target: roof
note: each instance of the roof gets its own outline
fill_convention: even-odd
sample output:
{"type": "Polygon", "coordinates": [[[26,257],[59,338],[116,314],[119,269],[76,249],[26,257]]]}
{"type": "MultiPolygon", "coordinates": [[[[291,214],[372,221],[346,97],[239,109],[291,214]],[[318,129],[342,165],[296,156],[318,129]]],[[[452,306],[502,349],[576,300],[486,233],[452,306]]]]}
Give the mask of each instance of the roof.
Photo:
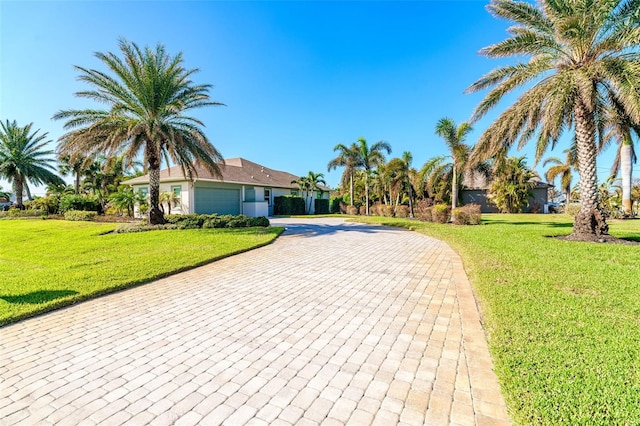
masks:
{"type": "MultiPolygon", "coordinates": [[[[300,177],[286,172],[271,169],[243,158],[226,159],[224,164],[218,162],[223,178],[215,177],[207,170],[197,165],[195,167],[197,173],[194,176],[194,180],[201,181],[232,183],[272,187],[289,188],[299,188],[296,184],[291,183],[300,177]]],[[[160,171],[160,182],[189,180],[185,177],[180,166],[174,166],[160,171]]],[[[128,185],[145,184],[149,183],[149,174],[121,182],[128,185]]],[[[328,187],[320,186],[321,190],[328,191],[328,187]]]]}

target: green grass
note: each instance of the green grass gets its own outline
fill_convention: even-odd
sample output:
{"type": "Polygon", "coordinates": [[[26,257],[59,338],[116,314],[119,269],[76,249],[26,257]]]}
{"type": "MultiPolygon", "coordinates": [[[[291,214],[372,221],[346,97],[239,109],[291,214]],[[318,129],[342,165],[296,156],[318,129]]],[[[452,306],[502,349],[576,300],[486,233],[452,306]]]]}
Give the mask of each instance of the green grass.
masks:
{"type": "Polygon", "coordinates": [[[0,234],[2,238],[0,245],[0,324],[12,322],[25,317],[112,291],[143,283],[224,257],[270,243],[282,232],[282,228],[265,228],[174,230],[119,234],[104,234],[116,228],[116,224],[101,224],[90,222],[72,222],[53,220],[2,220],[0,224],[0,234]]]}
{"type": "MultiPolygon", "coordinates": [[[[480,302],[485,327],[488,331],[490,348],[502,388],[514,421],[520,424],[640,424],[640,246],[569,242],[547,237],[569,234],[572,228],[572,219],[563,215],[483,215],[483,225],[466,227],[388,218],[355,219],[361,221],[407,227],[448,242],[461,256],[480,302]]],[[[617,237],[640,240],[640,220],[610,223],[610,232],[617,237]]]]}

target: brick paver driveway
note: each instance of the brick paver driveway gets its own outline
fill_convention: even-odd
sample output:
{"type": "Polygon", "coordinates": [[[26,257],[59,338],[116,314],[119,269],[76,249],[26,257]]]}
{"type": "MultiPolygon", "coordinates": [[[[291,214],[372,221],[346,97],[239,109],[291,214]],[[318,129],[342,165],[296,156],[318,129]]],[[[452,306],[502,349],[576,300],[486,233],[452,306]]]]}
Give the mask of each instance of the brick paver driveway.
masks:
{"type": "Polygon", "coordinates": [[[508,418],[491,363],[472,292],[458,256],[442,242],[408,231],[358,224],[345,224],[339,219],[294,220],[275,219],[273,224],[283,224],[289,229],[275,244],[145,285],[15,324],[0,329],[0,423],[5,424],[262,424],[461,424],[509,424],[508,418]]]}

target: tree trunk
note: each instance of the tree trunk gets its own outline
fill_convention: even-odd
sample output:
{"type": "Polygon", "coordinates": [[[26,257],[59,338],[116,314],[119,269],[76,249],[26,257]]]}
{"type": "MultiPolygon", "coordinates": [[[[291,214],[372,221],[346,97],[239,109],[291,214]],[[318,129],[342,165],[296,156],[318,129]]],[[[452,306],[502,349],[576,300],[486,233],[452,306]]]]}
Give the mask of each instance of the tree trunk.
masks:
{"type": "Polygon", "coordinates": [[[580,239],[591,240],[599,236],[608,234],[608,226],[598,206],[598,194],[596,164],[595,121],[593,115],[582,102],[578,101],[575,107],[575,121],[579,176],[580,174],[580,200],[581,208],[574,220],[573,235],[580,239]]]}
{"type": "Polygon", "coordinates": [[[455,164],[454,162],[452,173],[453,173],[452,180],[452,190],[451,194],[452,202],[452,211],[457,207],[458,193],[458,189],[457,168],[455,164]]]}
{"type": "Polygon", "coordinates": [[[368,170],[366,170],[365,173],[365,190],[366,198],[365,196],[366,201],[365,212],[366,212],[366,216],[369,216],[369,195],[368,176],[368,170]]]}
{"type": "Polygon", "coordinates": [[[350,176],[350,206],[353,206],[354,204],[354,184],[353,173],[351,173],[350,176]]]}
{"type": "Polygon", "coordinates": [[[21,178],[19,177],[14,177],[14,183],[13,181],[14,190],[16,198],[16,204],[19,209],[23,209],[23,182],[21,178]]]}
{"type": "Polygon", "coordinates": [[[622,181],[622,204],[625,217],[626,216],[632,216],[632,211],[631,189],[632,185],[632,148],[631,141],[626,140],[626,137],[620,148],[621,175],[622,181]]]}
{"type": "Polygon", "coordinates": [[[77,171],[75,174],[74,187],[74,191],[76,195],[79,194],[80,179],[81,179],[80,171],[77,171]]]}
{"type": "Polygon", "coordinates": [[[412,190],[411,183],[409,183],[408,193],[409,197],[409,210],[410,208],[409,214],[410,218],[414,218],[413,203],[412,199],[413,195],[412,190]]]}
{"type": "Polygon", "coordinates": [[[27,180],[26,182],[25,180],[24,184],[24,188],[26,192],[27,196],[27,198],[30,202],[33,199],[32,196],[27,180]]]}
{"type": "Polygon", "coordinates": [[[159,206],[160,180],[160,168],[161,164],[159,151],[156,146],[152,141],[147,141],[145,149],[145,158],[148,164],[149,178],[149,201],[148,222],[153,225],[165,223],[164,216],[159,206]]]}

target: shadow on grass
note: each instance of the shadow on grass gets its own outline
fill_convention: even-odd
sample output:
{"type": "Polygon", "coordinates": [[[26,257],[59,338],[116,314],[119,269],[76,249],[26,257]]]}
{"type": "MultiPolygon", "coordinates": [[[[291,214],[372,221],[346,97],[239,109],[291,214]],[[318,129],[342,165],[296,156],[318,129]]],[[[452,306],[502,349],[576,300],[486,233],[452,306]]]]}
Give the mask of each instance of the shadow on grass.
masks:
{"type": "Polygon", "coordinates": [[[79,292],[70,290],[41,290],[21,295],[0,295],[0,299],[4,300],[9,303],[24,304],[40,304],[49,302],[66,297],[75,295],[79,292]]]}
{"type": "Polygon", "coordinates": [[[550,222],[540,222],[528,221],[524,222],[503,220],[497,220],[493,219],[490,221],[483,221],[482,225],[498,225],[498,224],[502,225],[506,224],[511,225],[535,225],[546,226],[556,228],[572,228],[574,223],[550,222]]]}

